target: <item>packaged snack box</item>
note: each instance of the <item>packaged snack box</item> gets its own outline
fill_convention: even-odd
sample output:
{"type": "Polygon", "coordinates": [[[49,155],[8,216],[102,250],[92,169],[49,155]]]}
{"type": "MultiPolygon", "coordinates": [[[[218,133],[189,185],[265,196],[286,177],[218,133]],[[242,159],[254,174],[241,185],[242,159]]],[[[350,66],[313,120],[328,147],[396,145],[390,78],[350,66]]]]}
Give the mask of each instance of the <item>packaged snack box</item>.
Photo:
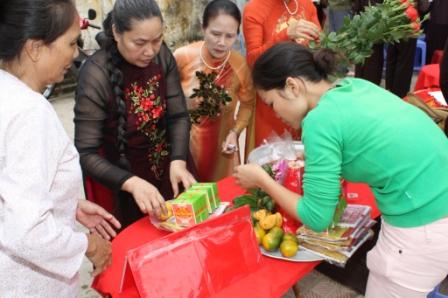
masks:
{"type": "Polygon", "coordinates": [[[190,189],[206,189],[209,194],[211,208],[214,210],[220,206],[220,200],[218,196],[218,192],[216,183],[212,182],[208,183],[194,183],[190,189]]]}
{"type": "Polygon", "coordinates": [[[178,196],[178,198],[172,201],[171,204],[174,216],[175,216],[176,222],[179,226],[191,226],[198,223],[202,222],[208,218],[208,212],[205,194],[201,192],[184,192],[178,196]]]}
{"type": "Polygon", "coordinates": [[[186,191],[186,192],[190,193],[194,193],[197,192],[203,194],[204,194],[207,207],[208,213],[212,213],[215,210],[213,202],[211,190],[209,188],[197,187],[191,187],[191,188],[186,191]]]}

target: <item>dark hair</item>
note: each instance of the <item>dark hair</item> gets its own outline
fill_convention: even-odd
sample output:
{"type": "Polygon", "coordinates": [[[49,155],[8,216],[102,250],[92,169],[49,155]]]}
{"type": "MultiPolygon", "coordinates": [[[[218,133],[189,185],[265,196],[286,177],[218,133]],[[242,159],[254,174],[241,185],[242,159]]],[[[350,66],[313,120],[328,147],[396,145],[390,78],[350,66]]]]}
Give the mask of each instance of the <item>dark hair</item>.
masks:
{"type": "Polygon", "coordinates": [[[108,55],[107,67],[109,75],[109,78],[117,107],[118,120],[117,133],[117,148],[120,155],[119,166],[126,169],[130,168],[129,162],[126,158],[125,154],[127,142],[126,137],[126,128],[127,124],[126,109],[126,104],[124,100],[124,86],[123,75],[118,66],[122,61],[122,58],[118,51],[117,46],[112,33],[112,26],[114,25],[117,32],[122,33],[132,30],[133,21],[142,21],[154,17],[158,17],[163,22],[162,14],[158,5],[154,0],[117,0],[112,10],[104,21],[103,26],[106,36],[105,45],[105,49],[108,55]]]}
{"type": "Polygon", "coordinates": [[[27,40],[32,39],[41,40],[46,44],[50,44],[67,31],[73,23],[77,13],[75,6],[71,0],[0,0],[0,60],[6,61],[10,61],[19,56],[27,40]]]}
{"type": "Polygon", "coordinates": [[[288,77],[301,77],[312,82],[317,82],[328,79],[329,74],[333,73],[335,69],[336,54],[332,51],[327,49],[321,49],[313,54],[308,48],[293,42],[283,42],[273,46],[260,56],[255,63],[252,74],[254,86],[259,89],[266,90],[279,89],[284,88],[288,77]]]}
{"type": "Polygon", "coordinates": [[[203,15],[202,22],[202,28],[207,28],[210,20],[216,17],[221,14],[232,16],[238,23],[238,32],[239,34],[239,29],[241,22],[241,12],[236,4],[228,0],[214,0],[206,5],[203,15]]]}

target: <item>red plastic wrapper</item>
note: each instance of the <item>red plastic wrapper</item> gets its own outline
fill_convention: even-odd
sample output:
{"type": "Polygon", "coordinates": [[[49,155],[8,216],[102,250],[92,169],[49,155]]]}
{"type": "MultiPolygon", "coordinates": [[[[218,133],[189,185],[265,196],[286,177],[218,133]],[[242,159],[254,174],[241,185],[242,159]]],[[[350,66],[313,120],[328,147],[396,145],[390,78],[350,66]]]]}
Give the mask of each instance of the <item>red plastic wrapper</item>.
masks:
{"type": "Polygon", "coordinates": [[[245,206],[182,231],[171,234],[129,251],[127,255],[121,287],[121,291],[127,290],[131,287],[136,287],[140,297],[210,297],[217,294],[223,289],[239,280],[260,269],[261,256],[251,222],[251,217],[249,207],[245,206]]]}
{"type": "Polygon", "coordinates": [[[285,187],[294,192],[300,194],[298,195],[303,195],[302,180],[303,182],[304,167],[300,167],[292,165],[290,165],[285,176],[283,184],[285,187]]]}
{"type": "MultiPolygon", "coordinates": [[[[300,167],[291,165],[288,169],[284,179],[283,184],[286,188],[300,195],[303,195],[302,180],[303,182],[304,167],[300,167]]],[[[283,219],[282,227],[285,232],[296,233],[297,228],[301,225],[300,221],[286,213],[281,207],[277,205],[276,207],[278,212],[282,215],[283,219]]]]}

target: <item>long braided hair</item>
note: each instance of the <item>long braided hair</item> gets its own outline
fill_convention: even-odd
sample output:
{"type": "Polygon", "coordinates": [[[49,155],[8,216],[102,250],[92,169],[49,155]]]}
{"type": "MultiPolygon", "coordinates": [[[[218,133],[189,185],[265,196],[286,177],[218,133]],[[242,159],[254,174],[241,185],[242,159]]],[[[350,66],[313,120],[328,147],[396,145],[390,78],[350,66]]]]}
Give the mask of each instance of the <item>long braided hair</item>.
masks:
{"type": "Polygon", "coordinates": [[[107,39],[104,45],[107,55],[107,63],[106,67],[109,74],[109,80],[111,84],[114,97],[117,108],[118,119],[117,132],[117,149],[120,156],[118,165],[125,169],[130,169],[130,164],[125,155],[127,144],[126,134],[127,130],[127,120],[126,105],[124,97],[124,83],[123,74],[118,66],[124,60],[119,52],[113,34],[112,25],[117,33],[121,33],[132,30],[132,22],[145,20],[154,17],[159,17],[163,23],[163,19],[160,9],[154,0],[117,0],[112,11],[108,15],[104,21],[103,26],[107,39]]]}

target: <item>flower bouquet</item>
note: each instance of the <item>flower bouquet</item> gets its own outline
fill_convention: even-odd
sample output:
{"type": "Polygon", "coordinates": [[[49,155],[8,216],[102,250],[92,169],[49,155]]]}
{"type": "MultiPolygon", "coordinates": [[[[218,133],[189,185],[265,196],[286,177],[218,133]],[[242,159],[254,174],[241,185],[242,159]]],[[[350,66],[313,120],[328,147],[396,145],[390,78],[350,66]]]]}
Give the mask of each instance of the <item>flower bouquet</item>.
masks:
{"type": "Polygon", "coordinates": [[[199,81],[199,88],[194,88],[193,93],[189,98],[195,98],[195,97],[203,99],[198,108],[190,111],[190,119],[193,124],[197,124],[201,122],[201,119],[206,117],[213,118],[219,116],[221,109],[222,105],[227,105],[232,99],[227,92],[223,86],[218,86],[216,83],[217,74],[213,73],[207,74],[202,71],[197,71],[196,75],[199,81]]]}
{"type": "Polygon", "coordinates": [[[339,54],[340,63],[346,65],[350,63],[357,64],[363,63],[365,59],[371,55],[373,50],[373,45],[377,43],[394,43],[400,40],[405,39],[418,37],[421,33],[420,26],[421,21],[417,11],[412,0],[384,0],[384,3],[366,7],[364,11],[350,19],[346,18],[343,25],[337,32],[325,33],[321,33],[319,42],[312,41],[310,44],[311,49],[325,48],[330,49],[339,54]]]}

